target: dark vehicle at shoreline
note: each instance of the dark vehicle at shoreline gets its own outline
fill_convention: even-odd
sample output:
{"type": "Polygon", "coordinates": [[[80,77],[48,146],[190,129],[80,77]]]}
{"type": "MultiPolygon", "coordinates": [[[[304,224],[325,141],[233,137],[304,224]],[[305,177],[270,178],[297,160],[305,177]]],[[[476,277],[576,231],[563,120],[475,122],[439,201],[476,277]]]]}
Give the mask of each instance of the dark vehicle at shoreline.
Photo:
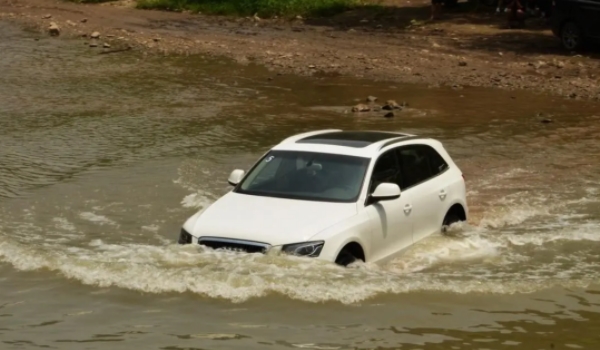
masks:
{"type": "Polygon", "coordinates": [[[566,50],[575,51],[592,42],[600,43],[600,0],[555,0],[552,16],[552,30],[555,36],[559,37],[562,45],[566,50]]]}

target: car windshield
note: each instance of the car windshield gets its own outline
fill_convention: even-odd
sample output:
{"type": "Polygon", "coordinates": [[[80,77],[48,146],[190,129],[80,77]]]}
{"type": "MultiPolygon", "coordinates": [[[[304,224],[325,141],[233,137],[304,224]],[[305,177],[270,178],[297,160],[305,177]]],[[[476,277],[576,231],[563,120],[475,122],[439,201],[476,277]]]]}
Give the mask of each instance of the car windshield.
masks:
{"type": "Polygon", "coordinates": [[[324,153],[291,151],[271,151],[258,162],[235,190],[238,193],[307,200],[342,202],[353,202],[357,200],[369,162],[369,158],[324,153]]]}

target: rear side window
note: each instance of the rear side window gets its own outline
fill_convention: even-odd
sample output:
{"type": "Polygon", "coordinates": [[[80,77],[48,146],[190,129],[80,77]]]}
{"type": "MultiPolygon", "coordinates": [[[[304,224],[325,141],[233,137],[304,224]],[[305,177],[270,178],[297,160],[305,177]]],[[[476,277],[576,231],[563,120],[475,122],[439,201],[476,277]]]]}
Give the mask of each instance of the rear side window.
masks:
{"type": "Polygon", "coordinates": [[[441,173],[447,169],[448,165],[444,160],[432,147],[424,145],[412,145],[399,148],[397,152],[403,178],[401,189],[406,189],[423,182],[441,173]]]}
{"type": "Polygon", "coordinates": [[[433,175],[436,175],[445,171],[448,167],[448,165],[440,154],[434,149],[428,146],[419,146],[424,148],[427,153],[430,160],[430,167],[431,165],[433,175]]]}

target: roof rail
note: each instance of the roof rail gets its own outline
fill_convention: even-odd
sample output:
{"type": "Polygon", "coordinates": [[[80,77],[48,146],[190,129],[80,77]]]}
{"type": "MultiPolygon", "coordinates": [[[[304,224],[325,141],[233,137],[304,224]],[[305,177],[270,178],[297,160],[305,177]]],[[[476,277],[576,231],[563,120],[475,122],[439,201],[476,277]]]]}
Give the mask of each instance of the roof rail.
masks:
{"type": "Polygon", "coordinates": [[[322,129],[324,130],[320,130],[308,132],[291,136],[287,138],[280,142],[280,144],[287,143],[292,143],[304,138],[316,135],[327,133],[336,132],[340,132],[344,130],[338,129],[322,129]]]}
{"type": "Polygon", "coordinates": [[[396,138],[390,139],[385,141],[379,146],[379,150],[380,150],[390,145],[401,142],[418,139],[427,139],[427,137],[417,136],[419,135],[406,135],[396,138]]]}

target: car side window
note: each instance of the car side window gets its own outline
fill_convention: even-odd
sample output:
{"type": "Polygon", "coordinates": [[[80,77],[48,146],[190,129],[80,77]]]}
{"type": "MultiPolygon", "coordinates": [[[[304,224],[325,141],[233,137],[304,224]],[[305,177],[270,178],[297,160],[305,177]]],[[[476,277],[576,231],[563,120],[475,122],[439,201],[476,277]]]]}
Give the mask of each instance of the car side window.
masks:
{"type": "Polygon", "coordinates": [[[386,182],[396,183],[400,186],[402,181],[400,169],[396,155],[396,153],[393,149],[380,155],[376,162],[371,176],[371,180],[370,184],[369,193],[372,193],[379,184],[386,182]]]}
{"type": "Polygon", "coordinates": [[[444,160],[432,147],[424,145],[412,145],[399,148],[397,153],[400,164],[401,171],[403,175],[403,181],[401,187],[402,190],[416,185],[425,181],[432,177],[437,175],[446,170],[448,166],[444,160]]]}
{"type": "Polygon", "coordinates": [[[429,157],[433,175],[436,175],[441,173],[445,171],[448,167],[448,165],[441,155],[434,149],[428,146],[420,146],[425,149],[428,154],[429,157]]]}

